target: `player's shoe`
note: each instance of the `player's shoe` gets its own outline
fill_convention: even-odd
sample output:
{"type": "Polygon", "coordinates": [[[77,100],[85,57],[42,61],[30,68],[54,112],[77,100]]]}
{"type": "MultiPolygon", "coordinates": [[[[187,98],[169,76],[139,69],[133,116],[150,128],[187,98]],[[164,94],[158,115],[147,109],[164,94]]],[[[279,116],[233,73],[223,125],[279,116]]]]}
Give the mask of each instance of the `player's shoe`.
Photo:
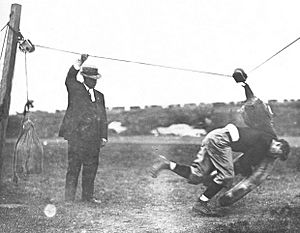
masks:
{"type": "Polygon", "coordinates": [[[205,216],[215,217],[219,217],[222,215],[208,206],[208,202],[200,201],[202,200],[197,200],[192,209],[193,211],[197,213],[205,216]]]}
{"type": "Polygon", "coordinates": [[[163,170],[170,169],[170,161],[163,156],[161,155],[159,155],[158,160],[159,161],[155,163],[152,167],[150,171],[151,175],[153,178],[157,178],[158,174],[163,170]]]}

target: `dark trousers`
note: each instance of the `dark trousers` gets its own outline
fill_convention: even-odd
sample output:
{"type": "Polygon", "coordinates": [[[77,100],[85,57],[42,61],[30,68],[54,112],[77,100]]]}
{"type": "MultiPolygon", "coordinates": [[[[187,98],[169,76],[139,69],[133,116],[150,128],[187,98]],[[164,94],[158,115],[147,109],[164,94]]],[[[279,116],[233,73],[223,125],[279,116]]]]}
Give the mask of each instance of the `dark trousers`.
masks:
{"type": "Polygon", "coordinates": [[[94,182],[96,175],[99,163],[100,143],[84,142],[77,140],[68,140],[68,166],[66,175],[65,192],[65,201],[74,201],[76,193],[78,178],[82,166],[82,200],[88,200],[92,198],[94,193],[94,182]]]}

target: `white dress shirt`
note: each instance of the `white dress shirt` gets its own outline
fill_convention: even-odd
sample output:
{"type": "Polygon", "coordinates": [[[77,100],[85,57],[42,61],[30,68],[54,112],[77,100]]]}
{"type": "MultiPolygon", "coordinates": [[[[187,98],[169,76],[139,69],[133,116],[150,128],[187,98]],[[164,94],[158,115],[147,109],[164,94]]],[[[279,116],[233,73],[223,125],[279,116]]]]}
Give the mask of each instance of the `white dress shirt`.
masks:
{"type": "Polygon", "coordinates": [[[89,88],[83,81],[83,83],[87,91],[89,92],[91,100],[93,101],[91,102],[95,102],[95,96],[94,89],[93,88],[89,88]]]}

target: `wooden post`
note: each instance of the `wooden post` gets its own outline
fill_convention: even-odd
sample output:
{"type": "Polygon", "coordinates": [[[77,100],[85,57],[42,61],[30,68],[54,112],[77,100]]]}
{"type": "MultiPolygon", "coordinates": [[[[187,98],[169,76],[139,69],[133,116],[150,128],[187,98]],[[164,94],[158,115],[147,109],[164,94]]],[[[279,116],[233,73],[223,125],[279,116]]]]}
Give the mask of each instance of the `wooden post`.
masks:
{"type": "Polygon", "coordinates": [[[11,96],[12,82],[14,71],[15,62],[17,46],[18,41],[17,34],[14,32],[19,32],[20,19],[21,13],[21,5],[13,4],[11,7],[10,21],[9,22],[10,27],[7,36],[7,40],[6,49],[3,68],[1,84],[0,85],[0,183],[2,180],[2,175],[3,159],[4,155],[3,154],[3,150],[5,142],[6,130],[8,120],[10,104],[11,96]]]}

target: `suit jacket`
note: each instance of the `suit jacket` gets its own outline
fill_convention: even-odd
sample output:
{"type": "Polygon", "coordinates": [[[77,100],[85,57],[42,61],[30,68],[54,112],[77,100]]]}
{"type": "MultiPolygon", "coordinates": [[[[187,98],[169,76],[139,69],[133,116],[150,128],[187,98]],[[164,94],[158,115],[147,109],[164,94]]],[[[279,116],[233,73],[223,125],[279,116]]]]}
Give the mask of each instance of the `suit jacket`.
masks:
{"type": "Polygon", "coordinates": [[[96,102],[92,102],[88,92],[85,87],[83,83],[79,82],[76,78],[79,71],[72,66],[69,70],[66,78],[65,83],[68,93],[68,104],[67,109],[62,122],[59,132],[59,136],[63,137],[67,140],[75,140],[100,143],[100,139],[103,138],[107,139],[107,118],[105,106],[104,96],[100,91],[94,90],[96,102]]]}

